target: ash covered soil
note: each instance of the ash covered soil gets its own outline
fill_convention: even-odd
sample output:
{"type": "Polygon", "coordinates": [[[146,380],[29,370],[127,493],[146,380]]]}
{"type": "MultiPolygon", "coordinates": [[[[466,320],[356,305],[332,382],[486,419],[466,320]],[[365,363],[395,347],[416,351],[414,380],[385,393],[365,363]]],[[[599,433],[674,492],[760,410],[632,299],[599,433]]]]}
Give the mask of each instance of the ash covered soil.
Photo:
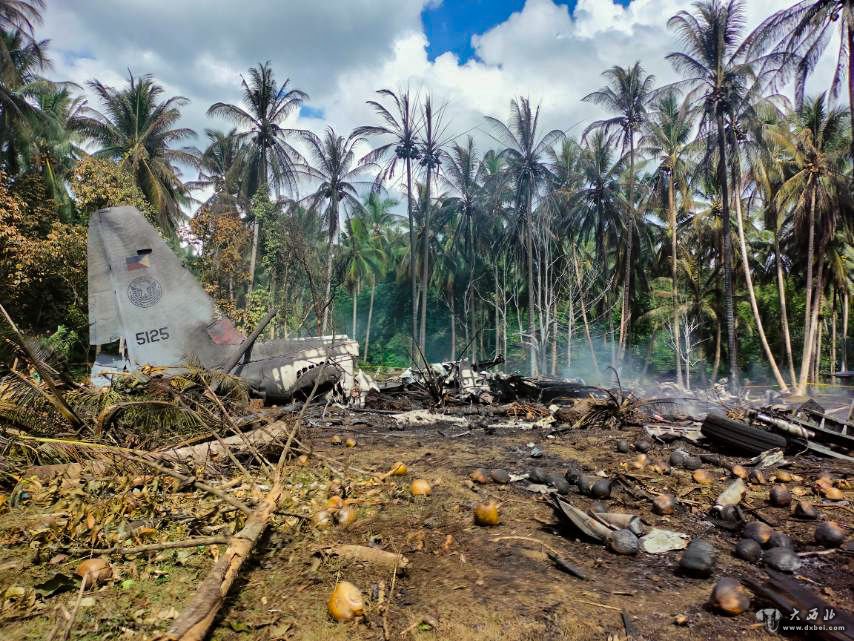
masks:
{"type": "MultiPolygon", "coordinates": [[[[333,409],[309,420],[303,435],[317,453],[306,463],[291,467],[288,497],[265,539],[228,597],[209,638],[224,641],[252,639],[325,639],[582,640],[625,638],[627,630],[637,639],[771,639],[755,617],[758,601],[740,616],[721,616],[708,603],[714,584],[722,575],[765,581],[764,568],[734,558],[732,551],[740,536],[709,522],[708,510],[733,478],[728,467],[746,459],[722,455],[720,465],[704,464],[714,480],[701,486],[688,469],[655,470],[653,462],[667,459],[677,447],[696,454],[709,452],[687,442],[654,443],[644,467],[633,465],[639,454],[616,452],[619,439],[632,444],[644,434],[642,428],[571,430],[549,437],[549,429],[510,427],[504,418],[400,428],[389,415],[333,409]],[[691,578],[678,572],[680,551],[622,557],[561,528],[546,495],[528,490],[529,482],[476,484],[468,478],[475,468],[500,469],[521,476],[536,467],[562,475],[575,461],[587,471],[626,481],[613,487],[608,510],[640,515],[648,525],[706,539],[717,548],[717,564],[710,578],[691,578]],[[397,578],[392,569],[321,553],[338,544],[372,545],[404,554],[410,563],[397,578]],[[356,584],[366,599],[366,616],[359,622],[334,623],[325,602],[340,579],[356,584]],[[314,516],[335,492],[357,512],[351,525],[322,528],[295,515],[314,516]],[[491,528],[473,524],[472,506],[490,501],[499,503],[501,524],[491,528]],[[672,516],[655,515],[646,497],[668,492],[679,499],[672,516]],[[584,581],[558,570],[549,558],[549,551],[574,564],[588,577],[584,581]],[[409,483],[419,477],[433,486],[429,497],[412,497],[409,483]],[[402,460],[409,470],[403,477],[381,474],[402,460]],[[336,443],[354,437],[355,448],[336,443]]],[[[72,576],[81,556],[55,554],[62,539],[51,519],[88,526],[114,509],[120,495],[85,481],[33,488],[31,503],[0,512],[0,588],[5,596],[0,621],[0,640],[46,639],[75,601],[75,590],[34,598],[8,589],[39,586],[56,575],[72,576]]],[[[217,554],[216,548],[200,547],[112,558],[114,577],[85,601],[69,638],[80,640],[155,638],[183,607],[217,554]]],[[[130,475],[101,482],[131,488],[152,516],[143,519],[155,541],[195,534],[231,534],[233,517],[196,493],[167,492],[148,477],[129,481],[130,475]],[[191,527],[175,515],[191,512],[198,517],[209,515],[191,527]]],[[[822,520],[833,520],[850,529],[853,469],[829,460],[802,456],[785,469],[796,478],[786,486],[815,504],[822,520]],[[814,492],[814,481],[826,469],[843,489],[844,501],[826,502],[814,492]]],[[[838,610],[852,610],[854,563],[849,541],[834,552],[803,557],[795,577],[838,610]]],[[[766,483],[750,482],[742,506],[749,518],[761,518],[792,538],[798,552],[821,551],[812,537],[817,522],[793,519],[786,508],[769,507],[768,498],[774,471],[770,469],[766,483]]],[[[582,510],[590,509],[593,500],[573,489],[566,498],[582,510]]],[[[138,505],[117,512],[128,520],[138,505]]]]}

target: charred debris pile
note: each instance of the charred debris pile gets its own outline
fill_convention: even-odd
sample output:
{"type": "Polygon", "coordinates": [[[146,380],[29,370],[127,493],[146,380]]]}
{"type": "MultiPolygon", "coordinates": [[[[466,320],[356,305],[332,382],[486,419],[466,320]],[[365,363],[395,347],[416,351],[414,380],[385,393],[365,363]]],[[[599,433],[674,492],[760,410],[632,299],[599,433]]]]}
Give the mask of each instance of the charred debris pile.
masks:
{"type": "MultiPolygon", "coordinates": [[[[343,455],[360,446],[362,428],[447,440],[521,434],[526,442],[500,469],[488,461],[459,473],[459,485],[473,493],[469,511],[458,515],[470,525],[500,530],[507,525],[503,504],[482,488],[494,487],[547,508],[548,517],[537,521],[537,538],[511,534],[494,540],[543,548],[546,562],[565,574],[564,580],[588,583],[605,580],[591,559],[603,553],[640,563],[644,557],[669,558],[674,581],[714,580],[707,601],[696,606],[726,616],[744,615],[743,626],[756,624],[752,614],[765,607],[786,613],[818,611],[816,637],[830,639],[852,639],[851,594],[824,585],[823,575],[850,572],[853,547],[850,536],[854,438],[850,407],[824,409],[817,402],[761,404],[718,393],[695,394],[659,387],[656,394],[587,386],[579,381],[536,379],[498,372],[502,359],[472,365],[464,361],[432,364],[354,392],[316,383],[290,405],[264,406],[237,377],[195,367],[176,373],[141,370],[116,379],[104,390],[74,383],[21,336],[11,336],[13,362],[0,383],[0,543],[22,549],[52,576],[37,583],[1,584],[0,627],[41,617],[50,622],[50,639],[69,639],[95,592],[158,577],[158,564],[197,555],[211,559],[195,590],[163,614],[127,615],[137,630],[165,639],[198,640],[209,634],[231,589],[239,590],[241,570],[275,532],[285,546],[313,541],[317,566],[336,558],[345,567],[323,607],[332,619],[376,626],[385,639],[406,626],[392,618],[395,585],[413,571],[406,556],[384,545],[380,535],[356,544],[322,545],[324,533],[350,526],[366,508],[392,500],[430,501],[434,486],[429,474],[416,479],[403,446],[396,461],[362,470],[343,455]],[[583,432],[601,433],[597,462],[556,455],[548,449],[583,432]],[[392,577],[379,591],[347,580],[348,564],[375,566],[392,577]],[[325,427],[347,426],[330,441],[341,450],[316,447],[330,442],[325,427]]],[[[634,637],[633,612],[622,609],[625,636],[634,637]]],[[[441,620],[425,616],[418,629],[442,628],[441,620]]],[[[691,613],[674,615],[674,626],[692,626],[691,613]]]]}

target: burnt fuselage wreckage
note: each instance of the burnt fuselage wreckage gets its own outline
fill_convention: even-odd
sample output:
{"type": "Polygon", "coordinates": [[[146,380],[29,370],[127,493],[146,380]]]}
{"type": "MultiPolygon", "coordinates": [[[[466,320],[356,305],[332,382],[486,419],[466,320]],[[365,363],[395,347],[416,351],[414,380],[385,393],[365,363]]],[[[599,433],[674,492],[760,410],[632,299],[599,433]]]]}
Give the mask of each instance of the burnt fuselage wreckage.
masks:
{"type": "Polygon", "coordinates": [[[246,336],[236,329],[231,320],[220,313],[213,301],[156,230],[135,207],[123,206],[98,210],[90,219],[88,237],[89,342],[99,348],[91,374],[93,384],[107,386],[112,375],[139,371],[149,367],[178,371],[190,363],[239,375],[257,395],[271,401],[285,400],[314,389],[336,389],[344,396],[352,398],[371,385],[355,367],[359,344],[344,335],[282,339],[256,343],[265,322],[274,316],[272,311],[251,336],[246,336]]]}

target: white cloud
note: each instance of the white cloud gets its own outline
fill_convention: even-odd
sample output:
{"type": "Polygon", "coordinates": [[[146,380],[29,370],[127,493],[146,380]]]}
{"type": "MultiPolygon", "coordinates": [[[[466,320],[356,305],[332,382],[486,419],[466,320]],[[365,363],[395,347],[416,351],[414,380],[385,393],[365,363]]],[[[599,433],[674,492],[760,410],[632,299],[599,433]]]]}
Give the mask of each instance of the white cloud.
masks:
{"type": "MultiPolygon", "coordinates": [[[[477,57],[464,63],[448,52],[430,62],[420,17],[423,6],[436,0],[351,0],[339,2],[289,0],[281,10],[262,0],[188,2],[171,0],[67,0],[49,3],[44,31],[56,59],[53,76],[82,83],[94,76],[109,84],[119,84],[130,67],[136,74],[151,73],[171,92],[189,97],[184,123],[200,132],[206,127],[228,128],[229,123],[210,120],[203,114],[213,101],[239,99],[239,74],[258,61],[271,60],[280,80],[290,76],[294,85],[311,93],[310,105],[323,111],[324,118],[302,118],[299,124],[318,131],[330,123],[342,134],[374,118],[364,102],[380,87],[428,89],[447,106],[450,133],[461,134],[472,130],[487,145],[483,114],[505,117],[511,98],[522,94],[543,105],[543,127],[567,129],[600,116],[596,107],[580,101],[583,96],[602,85],[601,71],[613,65],[628,65],[637,60],[663,84],[676,78],[664,56],[679,45],[666,25],[667,18],[686,6],[685,0],[633,0],[627,8],[610,0],[579,0],[574,12],[549,0],[528,0],[522,10],[471,41],[477,57]]],[[[745,4],[750,28],[773,11],[790,4],[790,0],[750,0],[745,4]]],[[[833,67],[830,61],[818,74],[824,87],[833,67]]]]}

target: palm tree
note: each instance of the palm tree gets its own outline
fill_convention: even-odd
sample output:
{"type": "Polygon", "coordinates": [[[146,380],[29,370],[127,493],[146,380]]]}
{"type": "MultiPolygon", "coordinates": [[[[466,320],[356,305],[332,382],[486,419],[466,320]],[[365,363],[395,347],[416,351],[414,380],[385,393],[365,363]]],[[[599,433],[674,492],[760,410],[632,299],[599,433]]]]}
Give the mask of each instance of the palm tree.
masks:
{"type": "Polygon", "coordinates": [[[395,232],[398,228],[398,217],[391,211],[397,203],[394,199],[380,197],[378,193],[372,191],[365,202],[361,212],[361,218],[365,221],[368,231],[368,238],[374,253],[376,269],[369,274],[371,288],[367,323],[365,335],[365,342],[364,361],[368,361],[374,306],[377,284],[377,277],[385,272],[394,254],[393,239],[395,232]]]}
{"type": "MultiPolygon", "coordinates": [[[[19,33],[21,38],[28,44],[34,43],[33,33],[35,26],[42,22],[42,13],[46,5],[45,0],[0,0],[0,32],[7,33],[19,33]]],[[[4,84],[9,80],[5,74],[14,67],[8,46],[8,42],[0,39],[0,85],[4,84]]]]}
{"type": "Polygon", "coordinates": [[[83,114],[77,121],[82,134],[100,146],[97,156],[113,159],[130,172],[142,192],[159,213],[159,225],[171,233],[183,217],[181,205],[189,202],[188,190],[179,177],[177,162],[196,167],[199,161],[193,150],[188,148],[176,149],[171,146],[196,134],[192,129],[175,127],[181,116],[181,108],[189,102],[185,97],[177,96],[161,100],[164,89],[147,74],[137,79],[130,73],[127,87],[118,89],[103,84],[95,79],[88,84],[100,98],[104,113],[89,107],[83,108],[83,114]]]}
{"type": "Polygon", "coordinates": [[[75,130],[85,104],[85,98],[73,96],[69,86],[57,86],[51,83],[42,83],[41,87],[35,91],[32,98],[38,115],[31,120],[27,137],[25,154],[28,166],[42,175],[45,184],[51,196],[61,211],[65,221],[71,221],[74,205],[67,191],[67,180],[75,164],[85,153],[79,144],[79,137],[75,130]]]}
{"type": "Polygon", "coordinates": [[[632,67],[626,68],[615,66],[602,73],[608,82],[606,86],[584,97],[584,101],[594,103],[619,114],[610,118],[593,122],[587,129],[586,133],[593,129],[602,128],[607,132],[615,128],[619,130],[619,139],[624,151],[628,151],[629,158],[628,191],[627,200],[629,207],[626,217],[626,259],[619,341],[619,359],[622,360],[628,333],[631,294],[632,242],[636,217],[634,188],[635,178],[635,136],[642,128],[647,118],[646,109],[651,98],[655,77],[646,74],[638,61],[632,67]]]}
{"type": "Polygon", "coordinates": [[[434,109],[431,97],[427,94],[422,107],[422,126],[418,144],[420,155],[419,163],[425,170],[425,185],[423,221],[422,252],[421,258],[422,264],[420,318],[419,344],[422,356],[426,359],[426,330],[427,308],[430,274],[429,260],[431,241],[431,214],[432,208],[431,191],[433,178],[438,177],[445,141],[443,140],[444,132],[443,116],[444,108],[434,109]]]}
{"type": "Polygon", "coordinates": [[[523,221],[527,272],[528,302],[529,360],[531,375],[536,375],[538,371],[537,358],[536,311],[536,298],[534,284],[534,253],[533,240],[534,236],[533,207],[534,202],[553,178],[547,161],[547,150],[564,136],[563,132],[554,129],[538,139],[539,107],[532,110],[529,99],[520,97],[511,101],[511,114],[507,125],[494,117],[486,116],[497,139],[504,147],[501,152],[506,164],[506,171],[513,184],[514,203],[518,220],[523,221]]]}
{"type": "MultiPolygon", "coordinates": [[[[455,251],[459,251],[456,241],[461,239],[462,249],[461,253],[467,266],[467,277],[466,294],[469,309],[473,308],[474,296],[474,276],[478,255],[485,255],[484,246],[488,237],[484,232],[483,208],[484,200],[484,168],[479,159],[473,138],[469,135],[465,145],[453,144],[446,156],[447,160],[444,167],[443,182],[451,191],[453,195],[445,200],[445,206],[453,209],[459,219],[447,251],[453,246],[455,251]]],[[[455,270],[445,269],[445,273],[449,275],[455,270]]],[[[447,279],[444,285],[448,286],[447,279]]]]}
{"type": "Polygon", "coordinates": [[[213,189],[213,193],[204,205],[219,204],[234,210],[239,206],[248,211],[249,196],[243,189],[242,175],[249,151],[247,143],[241,141],[235,128],[227,132],[206,128],[205,134],[209,142],[204,151],[199,152],[199,174],[197,180],[186,183],[189,190],[213,189]]]}
{"type": "Polygon", "coordinates": [[[382,89],[376,92],[382,97],[389,100],[392,104],[391,110],[378,101],[367,101],[385,124],[361,126],[355,129],[353,134],[360,136],[381,136],[390,140],[382,144],[364,159],[369,162],[384,162],[378,175],[376,184],[377,188],[385,181],[393,178],[399,162],[404,164],[406,179],[407,206],[409,245],[409,272],[411,291],[411,337],[414,345],[418,335],[418,291],[417,286],[414,214],[414,207],[412,183],[412,162],[420,158],[418,139],[420,128],[418,119],[416,102],[412,97],[408,89],[398,94],[389,89],[382,89]]]}
{"type": "MultiPolygon", "coordinates": [[[[832,32],[838,29],[839,43],[836,66],[831,88],[831,96],[836,97],[847,73],[850,123],[854,131],[854,0],[799,0],[789,7],[776,12],[764,20],[749,37],[748,44],[754,50],[762,52],[770,48],[778,55],[774,57],[775,65],[785,79],[790,71],[794,71],[796,80],[796,103],[801,106],[806,78],[815,71],[831,39],[832,32]]],[[[849,151],[854,158],[854,137],[849,151]]]]}
{"type": "Polygon", "coordinates": [[[790,136],[778,130],[772,134],[772,140],[781,147],[790,174],[779,190],[775,201],[778,207],[785,207],[795,212],[797,228],[802,232],[805,226],[807,235],[805,296],[804,341],[797,393],[802,395],[806,390],[812,359],[822,295],[824,259],[824,253],[835,232],[842,198],[846,188],[846,147],[848,132],[845,126],[846,112],[838,108],[828,108],[823,94],[813,99],[808,99],[795,116],[795,134],[790,136]]]}
{"type": "Polygon", "coordinates": [[[667,58],[678,72],[684,75],[685,79],[674,84],[674,88],[687,88],[702,110],[700,133],[711,143],[716,144],[717,160],[717,180],[721,198],[725,315],[728,351],[730,384],[737,388],[738,376],[733,291],[732,249],[730,235],[730,188],[728,176],[728,155],[725,121],[743,100],[755,78],[752,61],[745,59],[739,48],[739,40],[745,24],[742,0],[702,0],[693,4],[694,12],[681,11],[669,20],[668,26],[676,31],[682,41],[685,50],[669,54],[667,58]]]}
{"type": "MultiPolygon", "coordinates": [[[[344,281],[350,285],[352,297],[352,339],[358,340],[357,328],[358,302],[362,283],[366,280],[372,281],[372,303],[375,277],[379,271],[384,259],[383,246],[375,243],[367,217],[362,212],[358,212],[348,218],[346,225],[346,234],[342,241],[345,251],[344,259],[345,265],[344,281]]],[[[364,356],[367,360],[367,336],[364,356]]]]}
{"type": "MultiPolygon", "coordinates": [[[[688,100],[680,102],[674,91],[667,91],[655,103],[653,111],[646,123],[644,134],[640,141],[640,150],[643,155],[655,158],[659,162],[654,174],[666,195],[668,228],[670,238],[672,315],[670,321],[675,329],[679,327],[678,263],[679,257],[677,237],[677,213],[676,194],[680,194],[683,207],[690,202],[689,176],[691,172],[690,161],[694,123],[694,116],[688,100]]],[[[680,343],[677,337],[675,343],[676,384],[682,385],[682,355],[680,351],[680,343]]]]}
{"type": "Polygon", "coordinates": [[[40,117],[40,113],[33,103],[35,95],[51,85],[38,74],[50,65],[45,53],[47,41],[34,41],[22,31],[18,30],[9,32],[0,31],[0,97],[0,161],[5,171],[12,174],[17,173],[27,149],[25,139],[29,134],[34,120],[40,117]]]}
{"type": "MultiPolygon", "coordinates": [[[[260,189],[273,188],[278,196],[283,191],[296,194],[296,164],[302,163],[302,156],[287,140],[295,135],[301,135],[300,131],[282,126],[288,117],[308,99],[308,94],[301,90],[288,87],[289,78],[278,86],[270,62],[268,61],[248,70],[248,79],[241,75],[242,105],[219,102],[213,104],[207,111],[208,115],[221,117],[231,121],[238,127],[237,140],[248,145],[248,152],[244,160],[241,191],[250,199],[260,189]]],[[[253,238],[250,261],[250,293],[254,284],[260,226],[253,220],[253,238]]]]}
{"type": "Polygon", "coordinates": [[[308,131],[302,133],[309,148],[309,157],[308,161],[295,167],[296,174],[317,182],[313,192],[304,198],[310,210],[320,214],[325,219],[327,227],[327,249],[325,283],[325,295],[322,301],[322,318],[320,326],[320,334],[325,334],[328,326],[333,270],[333,248],[340,223],[339,218],[342,206],[352,212],[362,209],[356,179],[369,168],[356,157],[355,147],[366,141],[354,132],[346,138],[337,135],[331,127],[325,130],[322,138],[308,131]]]}

